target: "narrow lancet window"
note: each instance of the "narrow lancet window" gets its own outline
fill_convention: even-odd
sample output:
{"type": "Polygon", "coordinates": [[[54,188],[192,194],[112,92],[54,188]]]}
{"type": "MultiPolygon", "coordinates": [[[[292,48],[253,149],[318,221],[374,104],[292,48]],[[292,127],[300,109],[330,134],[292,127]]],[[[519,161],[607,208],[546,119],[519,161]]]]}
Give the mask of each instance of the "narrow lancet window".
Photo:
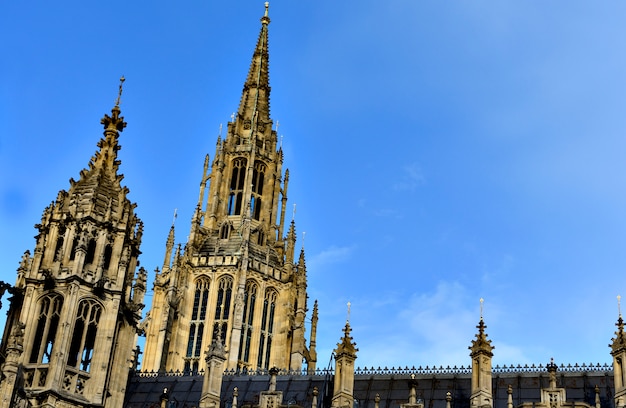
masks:
{"type": "Polygon", "coordinates": [[[258,368],[268,369],[270,364],[271,349],[274,323],[274,317],[276,304],[277,294],[274,290],[267,290],[265,294],[261,323],[261,336],[259,346],[257,362],[258,368]]]}
{"type": "Polygon", "coordinates": [[[204,329],[209,292],[210,282],[207,278],[201,278],[196,281],[196,287],[194,295],[194,300],[191,315],[191,320],[185,359],[185,371],[193,370],[197,372],[198,368],[199,358],[201,354],[203,341],[204,329]]]}
{"type": "Polygon", "coordinates": [[[266,170],[266,166],[261,162],[256,162],[253,171],[253,178],[252,191],[251,204],[250,208],[251,214],[250,214],[253,219],[260,220],[261,215],[262,203],[262,199],[264,179],[264,174],[266,170]]]}
{"type": "Polygon", "coordinates": [[[78,244],[78,237],[74,237],[70,254],[70,260],[72,261],[75,259],[76,251],[78,244]]]}
{"type": "Polygon", "coordinates": [[[87,299],[80,302],[79,305],[70,346],[67,365],[89,373],[93,356],[99,319],[103,308],[95,301],[91,299],[87,299]]]}
{"type": "Polygon", "coordinates": [[[243,194],[245,181],[245,177],[247,161],[243,158],[234,159],[230,185],[230,190],[228,204],[228,215],[240,215],[243,202],[243,194]]]}
{"type": "Polygon", "coordinates": [[[90,239],[88,244],[86,257],[85,258],[85,265],[88,265],[93,263],[95,256],[96,246],[96,242],[94,239],[90,239]]]}
{"type": "Polygon", "coordinates": [[[51,358],[63,303],[63,298],[57,294],[45,296],[41,299],[39,313],[33,346],[29,362],[34,363],[48,364],[51,358]]]}
{"type": "Polygon", "coordinates": [[[214,336],[221,331],[222,341],[226,341],[228,326],[228,321],[230,313],[232,292],[233,281],[231,277],[226,276],[220,279],[218,286],[217,298],[215,310],[215,323],[213,329],[213,336],[214,336]]]}
{"type": "Polygon", "coordinates": [[[103,264],[103,268],[104,270],[108,270],[111,262],[112,252],[112,247],[109,243],[105,248],[104,255],[103,264]]]}
{"type": "Polygon", "coordinates": [[[231,227],[232,226],[228,223],[226,223],[222,225],[220,231],[220,239],[228,239],[230,235],[231,227]]]}
{"type": "Polygon", "coordinates": [[[241,334],[241,339],[238,359],[244,362],[249,363],[250,348],[253,331],[254,312],[257,292],[257,286],[255,282],[251,281],[246,284],[244,299],[244,306],[242,322],[243,322],[241,334]]]}

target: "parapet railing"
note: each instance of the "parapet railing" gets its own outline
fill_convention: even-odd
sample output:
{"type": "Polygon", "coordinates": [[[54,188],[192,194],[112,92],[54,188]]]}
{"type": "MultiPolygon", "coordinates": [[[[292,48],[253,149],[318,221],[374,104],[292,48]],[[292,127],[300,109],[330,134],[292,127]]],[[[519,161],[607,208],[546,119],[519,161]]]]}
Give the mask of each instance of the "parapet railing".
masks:
{"type": "MultiPolygon", "coordinates": [[[[577,362],[575,365],[570,364],[558,366],[558,372],[606,372],[614,370],[612,366],[606,363],[602,364],[598,363],[594,365],[593,363],[579,365],[577,362]]],[[[534,372],[547,372],[547,367],[541,364],[537,365],[533,364],[532,365],[516,366],[512,365],[508,366],[505,365],[501,367],[497,366],[493,368],[493,373],[511,373],[534,372]]]]}
{"type": "MultiPolygon", "coordinates": [[[[471,366],[450,367],[436,366],[417,367],[370,368],[355,368],[355,375],[422,375],[471,374],[471,366]]],[[[532,373],[547,372],[547,366],[541,364],[537,365],[533,364],[517,365],[497,365],[491,369],[494,374],[513,373],[532,373]]],[[[577,364],[561,364],[558,368],[558,372],[609,372],[613,370],[612,365],[599,363],[577,364]]],[[[134,375],[142,378],[194,376],[203,375],[205,371],[136,371],[134,375]]],[[[334,369],[298,370],[279,369],[277,376],[325,376],[334,374],[334,369]]],[[[240,369],[231,369],[224,372],[224,376],[269,376],[269,370],[265,369],[252,370],[240,369]]]]}

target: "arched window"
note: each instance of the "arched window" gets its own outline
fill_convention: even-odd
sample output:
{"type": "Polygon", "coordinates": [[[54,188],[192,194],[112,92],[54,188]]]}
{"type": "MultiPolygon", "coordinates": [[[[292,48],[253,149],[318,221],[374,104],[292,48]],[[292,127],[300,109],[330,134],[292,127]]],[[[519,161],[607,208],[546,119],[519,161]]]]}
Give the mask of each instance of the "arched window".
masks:
{"type": "Polygon", "coordinates": [[[230,190],[228,204],[228,215],[240,215],[243,202],[243,194],[247,161],[242,158],[234,159],[230,185],[230,190]]]}
{"type": "Polygon", "coordinates": [[[263,306],[261,325],[261,334],[257,362],[258,368],[262,368],[269,369],[271,350],[275,310],[276,306],[277,292],[271,289],[268,289],[265,294],[263,306]]]}
{"type": "Polygon", "coordinates": [[[253,328],[254,314],[257,292],[257,286],[255,282],[249,281],[246,285],[244,299],[244,305],[241,334],[239,354],[238,359],[248,363],[249,360],[251,341],[253,333],[253,328]]]}
{"type": "Polygon", "coordinates": [[[252,218],[258,220],[260,219],[262,204],[263,185],[264,183],[264,174],[266,170],[265,164],[261,162],[256,162],[253,171],[252,191],[251,206],[251,214],[252,218]]]}
{"type": "Polygon", "coordinates": [[[94,349],[99,319],[103,308],[93,299],[85,299],[79,303],[67,363],[70,366],[86,372],[90,372],[92,358],[94,354],[94,349]]]}
{"type": "Polygon", "coordinates": [[[70,254],[70,260],[72,261],[75,259],[76,251],[78,244],[78,238],[79,237],[75,236],[72,243],[72,246],[70,254]]]}
{"type": "Polygon", "coordinates": [[[110,265],[112,254],[112,246],[109,244],[107,244],[104,251],[103,268],[104,270],[108,270],[110,265]]]}
{"type": "Polygon", "coordinates": [[[221,331],[221,338],[224,343],[226,339],[228,327],[228,321],[230,313],[233,280],[230,276],[226,276],[221,278],[218,284],[218,288],[214,322],[213,335],[214,336],[221,331]]]}
{"type": "Polygon", "coordinates": [[[45,364],[49,363],[51,357],[56,335],[63,303],[63,299],[61,295],[57,294],[52,294],[46,296],[41,299],[39,313],[33,346],[30,357],[29,363],[40,363],[45,364]]]}
{"type": "Polygon", "coordinates": [[[227,239],[229,238],[232,226],[228,223],[225,223],[221,226],[220,231],[220,239],[227,239]]]}
{"type": "Polygon", "coordinates": [[[260,245],[264,245],[265,241],[265,235],[264,231],[259,229],[257,232],[257,244],[260,245]]]}
{"type": "Polygon", "coordinates": [[[94,239],[90,239],[88,244],[87,251],[84,264],[87,265],[92,264],[95,258],[96,242],[94,239]]]}
{"type": "Polygon", "coordinates": [[[229,316],[230,309],[230,305],[232,294],[232,278],[228,277],[223,277],[219,282],[218,294],[217,299],[216,305],[215,320],[228,320],[229,316]]]}
{"type": "Polygon", "coordinates": [[[191,319],[185,363],[185,370],[197,372],[199,368],[199,358],[201,354],[203,337],[204,333],[207,305],[209,294],[210,281],[205,278],[201,278],[196,281],[196,286],[193,306],[191,314],[191,319]]]}

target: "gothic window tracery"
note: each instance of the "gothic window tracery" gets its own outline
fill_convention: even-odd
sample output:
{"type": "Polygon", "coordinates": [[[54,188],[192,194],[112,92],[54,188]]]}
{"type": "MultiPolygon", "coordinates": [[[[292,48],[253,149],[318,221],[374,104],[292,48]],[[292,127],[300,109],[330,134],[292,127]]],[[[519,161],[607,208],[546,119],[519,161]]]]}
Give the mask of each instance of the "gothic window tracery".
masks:
{"type": "Polygon", "coordinates": [[[205,323],[210,284],[209,279],[203,277],[197,280],[192,311],[185,362],[185,371],[190,371],[197,372],[199,368],[199,359],[201,354],[205,323]]]}
{"type": "Polygon", "coordinates": [[[82,371],[89,372],[91,367],[91,363],[94,353],[94,349],[99,319],[102,312],[102,306],[93,299],[84,299],[79,303],[71,341],[67,364],[82,371]]]}
{"type": "Polygon", "coordinates": [[[49,363],[52,353],[63,304],[63,297],[59,294],[51,294],[44,297],[40,300],[40,309],[34,341],[29,362],[45,364],[49,363]]]}
{"type": "Polygon", "coordinates": [[[238,359],[244,362],[249,362],[250,350],[253,333],[253,327],[255,306],[258,287],[254,281],[249,281],[246,285],[244,297],[244,304],[240,346],[238,359]]]}
{"type": "Polygon", "coordinates": [[[247,161],[243,158],[238,158],[233,161],[233,167],[230,184],[230,190],[228,202],[228,215],[240,215],[243,202],[243,194],[247,161]]]}
{"type": "Polygon", "coordinates": [[[218,286],[217,298],[215,312],[214,336],[221,331],[221,338],[224,343],[226,340],[232,295],[232,289],[233,281],[231,277],[227,276],[220,279],[218,286]]]}
{"type": "Polygon", "coordinates": [[[261,322],[261,335],[260,339],[257,363],[257,367],[269,369],[274,323],[274,318],[276,305],[277,293],[274,289],[268,289],[265,293],[261,322]]]}

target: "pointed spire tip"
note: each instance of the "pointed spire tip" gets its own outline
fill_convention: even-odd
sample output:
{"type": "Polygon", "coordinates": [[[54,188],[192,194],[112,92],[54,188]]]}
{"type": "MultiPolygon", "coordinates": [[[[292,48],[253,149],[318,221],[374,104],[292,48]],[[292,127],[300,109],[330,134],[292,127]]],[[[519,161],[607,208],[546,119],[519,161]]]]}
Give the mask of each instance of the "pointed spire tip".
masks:
{"type": "Polygon", "coordinates": [[[119,107],[119,106],[121,103],[121,97],[123,90],[123,84],[125,80],[125,77],[122,75],[120,78],[120,82],[119,87],[117,99],[116,98],[115,106],[119,107]]]}
{"type": "Polygon", "coordinates": [[[269,14],[269,2],[266,1],[264,4],[265,6],[265,10],[264,15],[261,19],[261,22],[264,24],[268,24],[270,23],[269,14]]]}

